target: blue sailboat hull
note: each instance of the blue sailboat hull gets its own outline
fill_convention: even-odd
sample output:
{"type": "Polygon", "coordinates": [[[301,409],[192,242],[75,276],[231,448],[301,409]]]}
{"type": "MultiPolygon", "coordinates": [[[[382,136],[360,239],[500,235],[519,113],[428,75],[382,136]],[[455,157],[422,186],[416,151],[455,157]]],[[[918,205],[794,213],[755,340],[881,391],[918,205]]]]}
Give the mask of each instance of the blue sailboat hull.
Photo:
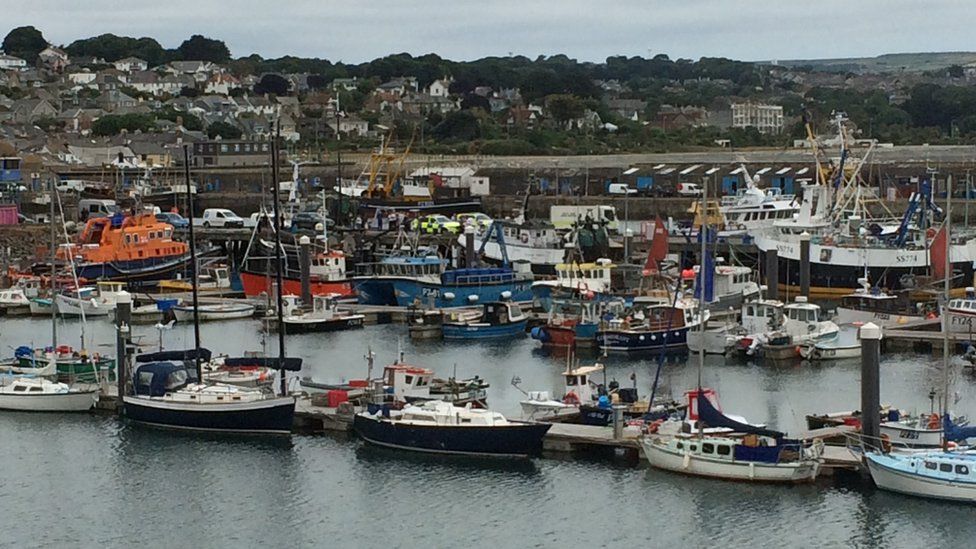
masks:
{"type": "Polygon", "coordinates": [[[354,431],[367,442],[380,446],[424,452],[469,455],[486,455],[515,457],[541,454],[543,437],[552,425],[532,423],[513,423],[509,425],[495,427],[483,426],[449,426],[405,424],[356,414],[353,424],[354,431]]]}

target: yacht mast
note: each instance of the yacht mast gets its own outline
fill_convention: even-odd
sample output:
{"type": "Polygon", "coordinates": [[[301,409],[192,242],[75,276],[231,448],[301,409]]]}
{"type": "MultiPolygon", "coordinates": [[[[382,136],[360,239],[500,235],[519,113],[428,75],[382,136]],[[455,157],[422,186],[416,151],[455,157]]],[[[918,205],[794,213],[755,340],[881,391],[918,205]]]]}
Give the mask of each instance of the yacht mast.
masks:
{"type": "Polygon", "coordinates": [[[273,193],[273,208],[275,233],[276,295],[276,309],[278,328],[278,348],[280,387],[282,396],[287,395],[287,385],[285,365],[285,338],[283,322],[283,301],[282,297],[283,287],[283,276],[282,272],[284,267],[282,259],[281,240],[280,236],[282,225],[280,207],[278,161],[280,134],[280,118],[276,123],[276,128],[271,147],[272,159],[271,158],[273,193]]]}
{"type": "MultiPolygon", "coordinates": [[[[700,340],[699,345],[697,377],[697,384],[698,392],[696,400],[704,397],[702,390],[702,377],[704,365],[705,345],[705,327],[704,316],[706,293],[706,276],[708,227],[707,207],[708,185],[706,181],[702,188],[701,208],[702,220],[699,232],[701,243],[701,255],[699,273],[699,280],[700,288],[698,304],[698,320],[700,324],[699,331],[700,340]]],[[[703,436],[703,426],[700,419],[697,423],[699,437],[703,436]]]]}
{"type": "Polygon", "coordinates": [[[56,349],[58,345],[57,316],[55,303],[56,287],[56,277],[55,273],[56,269],[56,253],[57,247],[55,217],[56,219],[55,206],[55,183],[53,179],[49,179],[50,221],[51,250],[50,257],[50,296],[51,310],[52,332],[52,349],[56,349]]]}
{"type": "MultiPolygon", "coordinates": [[[[944,288],[941,313],[942,319],[943,343],[943,374],[944,378],[942,420],[943,426],[945,425],[945,418],[948,413],[949,387],[949,368],[950,364],[949,345],[949,324],[948,305],[951,288],[952,266],[950,255],[951,245],[951,209],[952,175],[948,173],[946,181],[946,213],[944,225],[945,235],[945,266],[944,288]]],[[[948,441],[943,427],[942,446],[943,451],[948,451],[948,441]]]]}
{"type": "Polygon", "coordinates": [[[185,191],[187,202],[188,214],[190,221],[188,227],[189,235],[191,288],[192,292],[194,337],[195,350],[194,357],[198,381],[202,383],[204,379],[200,357],[201,339],[199,326],[197,260],[194,234],[192,193],[190,191],[190,184],[189,145],[184,145],[184,174],[186,186],[185,191]]]}

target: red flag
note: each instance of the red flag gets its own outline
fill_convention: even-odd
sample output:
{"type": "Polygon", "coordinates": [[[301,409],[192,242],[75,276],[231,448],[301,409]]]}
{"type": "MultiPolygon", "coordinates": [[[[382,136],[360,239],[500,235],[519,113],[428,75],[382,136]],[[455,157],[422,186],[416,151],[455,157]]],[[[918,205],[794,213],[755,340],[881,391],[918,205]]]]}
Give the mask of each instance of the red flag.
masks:
{"type": "Polygon", "coordinates": [[[945,227],[943,226],[934,237],[929,247],[930,257],[930,270],[934,280],[942,280],[946,277],[945,265],[947,250],[947,241],[945,227]]]}
{"type": "Polygon", "coordinates": [[[658,273],[660,262],[664,260],[668,253],[668,235],[662,220],[658,215],[655,221],[651,245],[644,268],[644,272],[649,275],[658,273]]]}

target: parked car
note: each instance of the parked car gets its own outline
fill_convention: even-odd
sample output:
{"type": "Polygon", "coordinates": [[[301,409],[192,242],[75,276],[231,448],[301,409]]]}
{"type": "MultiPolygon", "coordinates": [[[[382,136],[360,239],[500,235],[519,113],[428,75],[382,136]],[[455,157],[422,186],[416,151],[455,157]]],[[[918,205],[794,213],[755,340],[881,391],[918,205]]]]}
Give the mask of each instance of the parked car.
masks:
{"type": "Polygon", "coordinates": [[[454,219],[462,225],[465,226],[470,223],[475,224],[479,228],[488,228],[493,221],[491,217],[481,212],[475,212],[473,213],[460,213],[455,215],[454,219]]]}
{"type": "Polygon", "coordinates": [[[155,213],[157,221],[168,223],[177,229],[181,229],[189,227],[189,221],[178,213],[168,212],[155,213]]]}
{"type": "Polygon", "coordinates": [[[203,227],[240,228],[244,228],[244,219],[240,217],[235,213],[229,209],[217,208],[209,208],[204,211],[203,218],[203,227]]]}
{"type": "Polygon", "coordinates": [[[292,230],[296,232],[301,231],[311,231],[316,232],[321,231],[321,226],[324,222],[327,228],[332,228],[336,223],[331,219],[325,218],[320,214],[316,212],[299,212],[292,217],[291,224],[292,230]]]}
{"type": "Polygon", "coordinates": [[[682,182],[677,184],[677,195],[685,197],[701,197],[703,192],[700,185],[695,183],[682,182]]]}
{"type": "Polygon", "coordinates": [[[410,226],[412,230],[430,234],[447,232],[456,233],[460,233],[461,225],[458,221],[453,221],[444,215],[440,214],[433,214],[419,217],[413,220],[410,226]]]}

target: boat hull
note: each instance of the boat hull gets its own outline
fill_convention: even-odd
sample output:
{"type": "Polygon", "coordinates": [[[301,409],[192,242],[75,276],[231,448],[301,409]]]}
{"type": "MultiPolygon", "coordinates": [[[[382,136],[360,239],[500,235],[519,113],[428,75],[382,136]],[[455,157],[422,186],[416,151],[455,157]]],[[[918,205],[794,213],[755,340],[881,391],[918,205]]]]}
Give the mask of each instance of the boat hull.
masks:
{"type": "Polygon", "coordinates": [[[598,348],[611,352],[626,353],[635,353],[659,351],[663,348],[669,350],[679,350],[687,348],[688,327],[669,330],[665,338],[666,332],[637,332],[617,330],[605,330],[597,332],[596,339],[598,348]]]}
{"type": "Polygon", "coordinates": [[[550,424],[526,423],[514,422],[508,425],[495,427],[483,426],[435,426],[407,425],[357,414],[352,425],[356,433],[367,442],[376,445],[421,452],[449,454],[509,457],[521,457],[541,454],[543,437],[550,428],[550,424]]]}
{"type": "Polygon", "coordinates": [[[414,201],[408,200],[393,200],[360,198],[359,209],[363,211],[369,211],[381,209],[387,212],[391,211],[400,211],[414,213],[419,212],[418,216],[433,213],[441,213],[449,216],[458,213],[480,212],[482,208],[481,200],[476,197],[464,197],[460,198],[439,198],[414,201]]]}
{"type": "Polygon", "coordinates": [[[942,429],[921,429],[903,425],[892,422],[880,423],[880,435],[889,437],[892,446],[896,446],[911,448],[937,448],[942,446],[942,429]]]}
{"type": "MultiPolygon", "coordinates": [[[[67,382],[87,382],[91,383],[101,381],[95,374],[96,367],[99,376],[103,378],[107,375],[109,381],[115,381],[115,361],[110,358],[98,358],[94,364],[90,361],[81,359],[71,359],[61,358],[56,361],[58,379],[67,382]]],[[[31,357],[20,357],[17,362],[21,368],[35,368],[40,364],[38,359],[31,357]]]]}
{"type": "Polygon", "coordinates": [[[865,456],[872,479],[879,488],[890,491],[913,496],[955,501],[976,502],[976,483],[964,483],[943,479],[928,477],[900,470],[894,466],[894,461],[887,456],[869,453],[865,456]]]}
{"type": "Polygon", "coordinates": [[[364,321],[365,317],[362,315],[353,315],[346,317],[336,318],[328,320],[320,320],[297,322],[284,321],[284,329],[286,334],[295,334],[314,333],[331,332],[361,328],[364,326],[364,321]]]}
{"type": "Polygon", "coordinates": [[[770,463],[716,460],[709,459],[699,456],[671,451],[654,442],[649,438],[642,442],[646,457],[653,467],[678,473],[696,476],[742,481],[774,483],[804,483],[811,482],[816,478],[819,468],[816,461],[791,463],[770,463]]]}
{"type": "Polygon", "coordinates": [[[98,399],[98,390],[51,394],[0,394],[0,410],[39,412],[86,412],[94,406],[98,399]]]}
{"type": "Polygon", "coordinates": [[[172,278],[178,272],[182,272],[189,264],[190,256],[187,254],[182,256],[174,257],[151,258],[133,261],[126,261],[99,263],[84,263],[76,266],[77,277],[91,280],[113,280],[122,281],[135,285],[154,283],[172,278]]]}
{"type": "MultiPolygon", "coordinates": [[[[246,297],[257,297],[263,295],[273,295],[274,277],[269,277],[264,274],[260,274],[249,272],[241,272],[240,277],[246,297]]],[[[337,294],[343,297],[354,297],[356,294],[352,280],[326,281],[310,280],[311,295],[322,295],[337,294]]],[[[283,295],[302,295],[301,280],[296,278],[283,277],[283,295]]]]}
{"type": "MultiPolygon", "coordinates": [[[[246,318],[253,317],[255,310],[253,306],[249,306],[217,309],[209,309],[204,306],[200,306],[197,315],[200,321],[213,321],[246,318]]],[[[177,321],[182,322],[192,322],[194,318],[193,307],[173,307],[172,309],[177,321]]]]}
{"type": "Polygon", "coordinates": [[[524,335],[527,319],[507,324],[494,326],[489,325],[444,323],[442,328],[443,338],[447,340],[491,339],[510,338],[524,335]]]}
{"type": "Polygon", "coordinates": [[[250,402],[219,404],[201,404],[174,402],[153,398],[126,395],[123,399],[126,418],[135,422],[168,428],[204,431],[255,434],[289,434],[293,425],[295,405],[295,399],[291,397],[282,397],[250,402]]]}
{"type": "Polygon", "coordinates": [[[397,305],[403,307],[411,306],[417,303],[428,305],[432,300],[434,308],[444,308],[470,306],[477,303],[508,300],[519,302],[532,301],[531,280],[521,280],[491,284],[468,285],[448,284],[437,284],[411,279],[399,278],[391,280],[397,305]],[[502,294],[507,293],[511,295],[506,298],[502,294]]]}

